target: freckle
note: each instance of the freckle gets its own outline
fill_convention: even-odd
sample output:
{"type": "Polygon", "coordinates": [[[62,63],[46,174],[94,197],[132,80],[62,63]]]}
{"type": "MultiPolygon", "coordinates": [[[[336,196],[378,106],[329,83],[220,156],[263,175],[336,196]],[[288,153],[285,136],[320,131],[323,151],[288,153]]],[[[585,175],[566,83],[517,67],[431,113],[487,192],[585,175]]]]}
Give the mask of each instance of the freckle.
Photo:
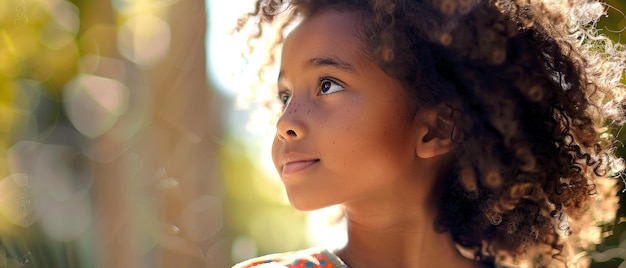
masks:
{"type": "Polygon", "coordinates": [[[310,108],[307,112],[308,113],[312,112],[311,111],[310,108]]]}

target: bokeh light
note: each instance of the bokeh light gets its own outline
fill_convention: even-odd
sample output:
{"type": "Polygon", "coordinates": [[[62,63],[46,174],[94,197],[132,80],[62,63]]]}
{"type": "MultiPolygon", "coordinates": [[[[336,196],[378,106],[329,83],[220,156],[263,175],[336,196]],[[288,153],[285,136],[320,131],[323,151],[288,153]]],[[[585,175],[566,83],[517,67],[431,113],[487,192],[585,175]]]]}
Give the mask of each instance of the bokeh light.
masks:
{"type": "Polygon", "coordinates": [[[116,122],[118,117],[126,112],[128,105],[128,89],[125,85],[118,81],[113,79],[86,74],[82,74],[68,82],[63,93],[64,107],[70,120],[76,129],[86,136],[92,138],[98,137],[110,130],[116,122]]]}
{"type": "Polygon", "coordinates": [[[152,14],[145,14],[143,15],[133,16],[123,23],[119,30],[118,43],[118,47],[122,55],[131,61],[141,65],[152,65],[165,57],[169,51],[171,35],[169,25],[167,22],[152,14]]]}

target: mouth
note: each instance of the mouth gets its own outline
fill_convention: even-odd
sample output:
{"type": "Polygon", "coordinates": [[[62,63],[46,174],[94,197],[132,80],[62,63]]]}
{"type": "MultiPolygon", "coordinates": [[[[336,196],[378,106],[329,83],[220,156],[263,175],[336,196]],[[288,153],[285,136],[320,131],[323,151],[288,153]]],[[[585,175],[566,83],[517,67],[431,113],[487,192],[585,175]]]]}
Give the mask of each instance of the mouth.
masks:
{"type": "Polygon", "coordinates": [[[293,174],[301,171],[306,169],[319,162],[321,160],[317,159],[310,159],[308,160],[302,160],[289,162],[285,163],[282,167],[282,174],[283,176],[293,174]]]}

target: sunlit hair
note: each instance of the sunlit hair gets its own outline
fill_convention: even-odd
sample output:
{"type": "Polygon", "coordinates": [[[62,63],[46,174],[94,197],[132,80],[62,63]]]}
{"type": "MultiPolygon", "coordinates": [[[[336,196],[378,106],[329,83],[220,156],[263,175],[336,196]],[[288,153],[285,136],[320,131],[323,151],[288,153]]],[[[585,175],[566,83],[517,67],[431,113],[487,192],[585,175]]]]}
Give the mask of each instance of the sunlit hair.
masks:
{"type": "MultiPolygon", "coordinates": [[[[386,73],[402,82],[413,100],[415,109],[438,109],[438,128],[457,144],[452,159],[441,179],[439,215],[434,228],[450,233],[457,244],[470,252],[470,258],[487,263],[508,259],[532,259],[536,264],[545,265],[549,262],[566,262],[565,237],[576,230],[567,218],[580,219],[598,193],[597,182],[623,171],[623,161],[614,155],[615,139],[611,133],[624,122],[624,95],[626,87],[620,83],[626,64],[625,48],[598,34],[594,27],[605,8],[601,3],[590,0],[425,0],[417,1],[349,0],[267,1],[259,0],[254,11],[239,21],[242,27],[249,18],[258,18],[258,25],[281,18],[279,27],[281,31],[294,19],[310,16],[326,8],[358,12],[362,23],[360,32],[355,33],[363,42],[364,50],[386,73]]],[[[281,44],[283,35],[279,35],[275,44],[281,44]]]]}

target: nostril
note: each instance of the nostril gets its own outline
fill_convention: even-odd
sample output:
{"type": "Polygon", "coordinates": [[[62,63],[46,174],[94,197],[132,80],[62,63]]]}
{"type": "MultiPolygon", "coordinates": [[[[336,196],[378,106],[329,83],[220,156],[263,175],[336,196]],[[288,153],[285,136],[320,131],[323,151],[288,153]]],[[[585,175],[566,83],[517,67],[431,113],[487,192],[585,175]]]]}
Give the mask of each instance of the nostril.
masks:
{"type": "Polygon", "coordinates": [[[288,136],[295,136],[293,137],[297,136],[296,132],[293,130],[288,130],[287,133],[288,136]]]}

